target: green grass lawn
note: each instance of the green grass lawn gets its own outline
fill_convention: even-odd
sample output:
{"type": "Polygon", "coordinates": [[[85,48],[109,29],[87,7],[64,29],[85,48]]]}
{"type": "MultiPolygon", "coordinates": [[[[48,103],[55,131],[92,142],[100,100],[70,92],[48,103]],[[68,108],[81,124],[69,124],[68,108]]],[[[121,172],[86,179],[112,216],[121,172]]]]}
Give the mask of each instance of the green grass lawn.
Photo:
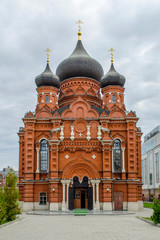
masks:
{"type": "Polygon", "coordinates": [[[144,202],[143,205],[145,208],[152,208],[154,203],[150,202],[144,202]]]}

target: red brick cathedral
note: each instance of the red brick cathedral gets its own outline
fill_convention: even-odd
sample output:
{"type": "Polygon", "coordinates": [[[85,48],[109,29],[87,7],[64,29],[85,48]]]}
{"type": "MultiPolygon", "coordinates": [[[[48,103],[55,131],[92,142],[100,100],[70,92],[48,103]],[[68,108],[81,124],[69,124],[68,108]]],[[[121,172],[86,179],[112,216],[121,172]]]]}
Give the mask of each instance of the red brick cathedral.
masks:
{"type": "Polygon", "coordinates": [[[56,75],[51,71],[48,58],[46,68],[43,73],[37,76],[35,80],[37,87],[37,103],[35,112],[29,112],[23,117],[24,128],[20,128],[19,134],[19,187],[21,198],[22,207],[24,211],[41,209],[52,210],[61,210],[65,211],[77,208],[85,208],[91,210],[139,210],[142,206],[141,156],[141,130],[136,126],[138,119],[134,111],[126,111],[124,100],[124,90],[125,78],[116,71],[113,64],[113,58],[111,58],[111,66],[109,71],[104,75],[102,67],[96,60],[89,56],[84,47],[81,40],[81,33],[79,29],[78,35],[79,39],[73,53],[66,59],[59,64],[56,71],[56,75]]]}

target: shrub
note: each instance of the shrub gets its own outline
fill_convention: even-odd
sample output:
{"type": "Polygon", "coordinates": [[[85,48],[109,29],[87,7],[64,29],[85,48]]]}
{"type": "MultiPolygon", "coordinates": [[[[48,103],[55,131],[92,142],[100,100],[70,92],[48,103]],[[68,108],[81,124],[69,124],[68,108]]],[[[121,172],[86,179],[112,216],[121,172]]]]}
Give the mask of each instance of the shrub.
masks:
{"type": "Polygon", "coordinates": [[[153,210],[153,216],[151,217],[153,222],[156,223],[154,224],[160,223],[160,200],[158,199],[154,199],[153,210]]]}
{"type": "Polygon", "coordinates": [[[4,188],[4,197],[5,205],[6,217],[6,221],[11,221],[16,219],[16,215],[21,213],[20,206],[19,208],[19,203],[17,201],[19,198],[19,192],[16,186],[17,186],[17,181],[18,179],[12,169],[8,174],[6,178],[6,184],[4,188]]]}

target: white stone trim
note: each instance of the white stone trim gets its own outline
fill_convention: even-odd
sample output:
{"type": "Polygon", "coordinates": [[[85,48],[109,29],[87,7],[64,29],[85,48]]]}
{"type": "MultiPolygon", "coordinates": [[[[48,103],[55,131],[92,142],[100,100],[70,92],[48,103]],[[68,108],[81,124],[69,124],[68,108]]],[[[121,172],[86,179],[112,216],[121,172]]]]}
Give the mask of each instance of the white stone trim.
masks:
{"type": "Polygon", "coordinates": [[[61,131],[60,134],[60,140],[63,141],[64,139],[64,126],[60,126],[61,131]]]}
{"type": "Polygon", "coordinates": [[[86,137],[89,142],[91,138],[90,131],[90,125],[87,125],[87,137],[86,137]]]}
{"type": "Polygon", "coordinates": [[[112,202],[105,202],[101,203],[103,204],[103,210],[110,211],[112,211],[112,202]]]}
{"type": "Polygon", "coordinates": [[[72,142],[75,138],[74,133],[74,126],[72,124],[71,128],[70,137],[70,138],[72,142]]]}
{"type": "Polygon", "coordinates": [[[36,173],[39,173],[39,160],[40,152],[40,148],[36,148],[37,156],[37,166],[36,173]]]}
{"type": "Polygon", "coordinates": [[[125,153],[125,148],[121,148],[122,154],[122,173],[125,173],[125,156],[124,151],[125,153]]]}
{"type": "Polygon", "coordinates": [[[59,203],[52,203],[51,201],[50,206],[50,210],[53,211],[58,211],[59,209],[59,203]]]}
{"type": "Polygon", "coordinates": [[[138,201],[136,202],[128,202],[128,211],[136,212],[142,210],[143,208],[143,201],[138,201]]]}
{"type": "MultiPolygon", "coordinates": [[[[22,203],[21,201],[21,206],[24,212],[29,211],[33,211],[34,209],[34,203],[32,202],[24,202],[22,203]]],[[[39,204],[39,203],[38,202],[38,204],[39,204]]]]}
{"type": "Polygon", "coordinates": [[[47,140],[48,142],[48,139],[44,137],[43,137],[38,141],[41,142],[43,140],[47,140]]]}
{"type": "Polygon", "coordinates": [[[96,126],[98,127],[97,139],[100,141],[102,139],[101,132],[101,125],[96,126]]]}
{"type": "Polygon", "coordinates": [[[111,151],[112,157],[112,172],[114,172],[114,148],[112,146],[112,153],[111,151]]]}

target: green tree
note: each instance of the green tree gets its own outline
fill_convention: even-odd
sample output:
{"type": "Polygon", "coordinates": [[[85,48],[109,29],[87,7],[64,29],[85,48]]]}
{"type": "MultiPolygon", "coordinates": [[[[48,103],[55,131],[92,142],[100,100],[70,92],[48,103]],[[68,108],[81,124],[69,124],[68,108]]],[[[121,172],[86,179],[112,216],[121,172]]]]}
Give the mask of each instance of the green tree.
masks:
{"type": "Polygon", "coordinates": [[[11,169],[6,178],[6,184],[4,188],[4,197],[5,205],[6,217],[6,221],[11,221],[16,219],[16,215],[19,214],[20,214],[21,211],[19,205],[18,200],[20,196],[19,195],[19,190],[17,188],[17,183],[18,179],[13,171],[11,169]]]}
{"type": "Polygon", "coordinates": [[[6,212],[5,203],[4,194],[4,190],[3,192],[1,188],[0,191],[0,224],[1,224],[5,221],[6,217],[6,212]]]}

